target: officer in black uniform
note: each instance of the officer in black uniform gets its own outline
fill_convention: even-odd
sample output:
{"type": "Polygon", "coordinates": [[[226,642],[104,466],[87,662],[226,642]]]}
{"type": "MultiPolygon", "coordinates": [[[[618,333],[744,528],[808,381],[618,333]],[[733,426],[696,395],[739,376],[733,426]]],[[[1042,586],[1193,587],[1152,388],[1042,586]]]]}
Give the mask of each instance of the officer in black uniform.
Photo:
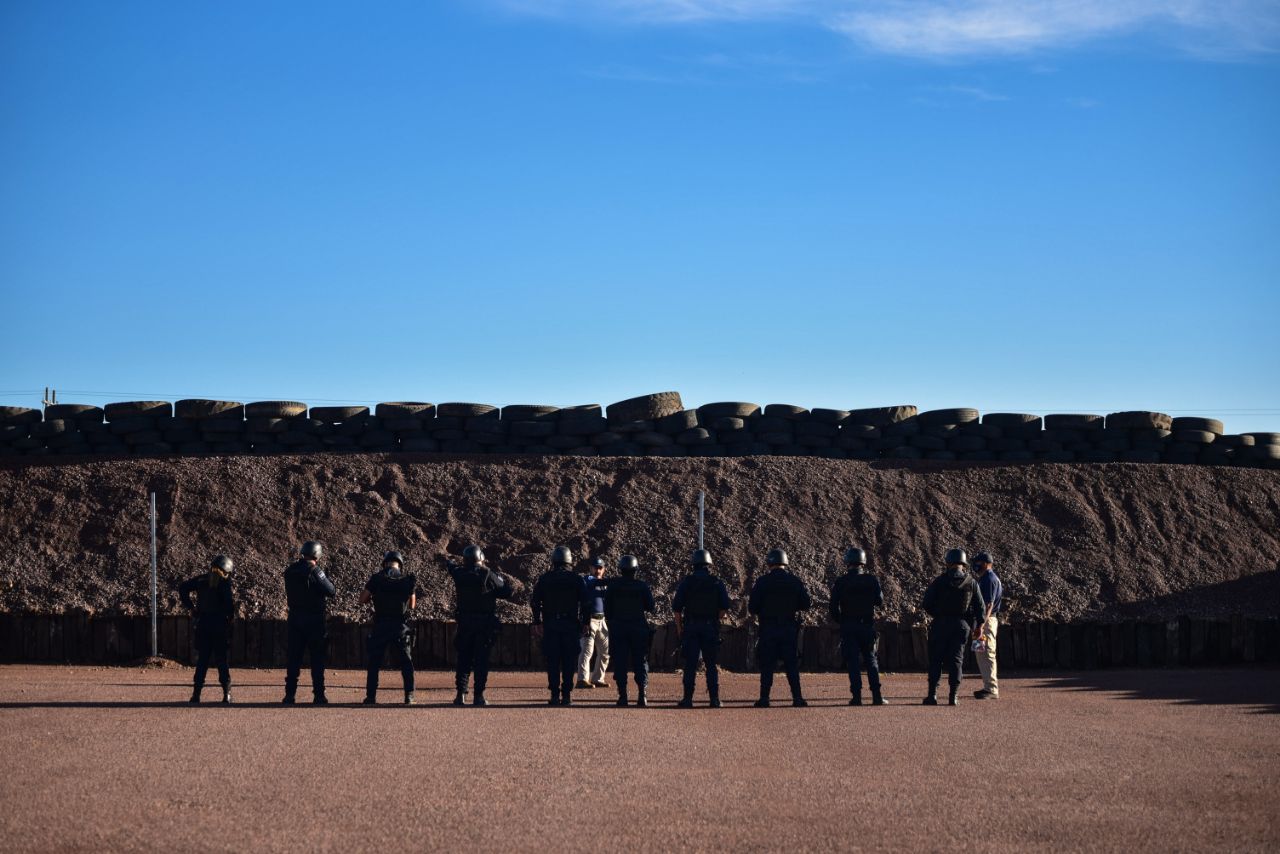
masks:
{"type": "Polygon", "coordinates": [[[414,704],[414,671],[411,654],[412,637],[408,622],[409,615],[416,606],[416,580],[415,575],[404,573],[404,557],[399,551],[390,551],[384,556],[383,569],[370,578],[360,596],[361,605],[372,601],[374,608],[374,623],[368,639],[367,674],[365,704],[375,704],[379,678],[379,669],[384,658],[386,649],[389,645],[401,669],[403,679],[405,704],[414,704]]]}
{"type": "Polygon", "coordinates": [[[455,676],[456,694],[453,705],[463,706],[471,673],[475,673],[475,690],[473,706],[488,706],[484,695],[489,669],[491,648],[500,629],[500,622],[496,614],[496,602],[500,599],[511,599],[513,592],[513,582],[500,572],[488,568],[482,548],[470,544],[463,552],[463,566],[447,560],[447,569],[455,584],[457,603],[456,609],[457,631],[455,641],[457,660],[455,676]]]}
{"type": "Polygon", "coordinates": [[[617,565],[621,577],[611,581],[606,591],[604,603],[606,622],[610,628],[613,670],[618,692],[617,706],[628,706],[628,673],[633,674],[637,688],[637,706],[647,706],[648,653],[652,642],[652,630],[645,615],[655,610],[655,603],[649,585],[635,577],[640,563],[636,556],[628,554],[621,557],[617,565]]]}
{"type": "Polygon", "coordinates": [[[677,706],[692,709],[699,655],[706,666],[706,682],[711,708],[721,708],[718,674],[718,653],[721,641],[720,630],[721,621],[731,605],[725,584],[710,571],[713,563],[709,550],[697,549],[691,556],[692,572],[680,581],[672,602],[672,606],[684,660],[683,677],[683,697],[677,706]]]}
{"type": "Polygon", "coordinates": [[[848,668],[851,696],[849,705],[862,706],[862,689],[860,660],[865,663],[873,705],[886,705],[882,695],[876,651],[877,636],[874,625],[875,609],[883,603],[883,592],[878,578],[866,571],[867,558],[864,549],[851,547],[843,554],[847,573],[837,579],[831,590],[830,601],[830,615],[840,627],[842,649],[848,668]]]}
{"type": "Polygon", "coordinates": [[[764,708],[770,707],[770,694],[777,662],[782,660],[792,695],[792,705],[798,707],[808,706],[801,692],[798,655],[798,635],[800,627],[797,613],[811,607],[811,597],[802,581],[785,568],[790,564],[785,550],[776,547],[767,554],[766,563],[770,571],[757,580],[750,594],[748,605],[748,611],[758,617],[760,626],[757,657],[760,668],[760,696],[754,706],[764,708]]]}
{"type": "Polygon", "coordinates": [[[551,557],[552,569],[540,577],[534,587],[531,597],[533,632],[539,638],[546,663],[550,696],[548,705],[570,706],[575,673],[581,648],[580,641],[585,620],[582,612],[586,587],[582,576],[572,571],[573,555],[567,546],[556,546],[551,557]]]}
{"type": "Polygon", "coordinates": [[[219,679],[223,691],[222,702],[227,705],[232,702],[228,652],[235,604],[230,576],[235,564],[226,555],[217,555],[212,560],[208,571],[188,579],[179,585],[178,590],[183,605],[194,613],[195,625],[195,642],[197,658],[194,676],[194,689],[189,703],[198,704],[211,658],[218,669],[219,679]],[[193,593],[196,598],[194,603],[191,598],[193,593]]]}
{"type": "Polygon", "coordinates": [[[950,549],[944,558],[948,569],[933,580],[924,594],[922,607],[933,619],[929,629],[928,694],[922,703],[926,705],[938,705],[936,693],[944,663],[948,670],[949,684],[949,705],[956,706],[961,677],[965,645],[974,627],[980,625],[985,613],[985,604],[977,583],[967,571],[968,561],[965,551],[958,549],[950,549]]]}
{"type": "Polygon", "coordinates": [[[314,704],[326,704],[325,685],[325,668],[328,639],[326,621],[327,602],[335,595],[335,587],[318,564],[323,552],[320,542],[308,541],[300,549],[301,559],[291,564],[284,572],[285,587],[288,606],[288,641],[284,704],[294,704],[304,652],[310,654],[313,700],[314,704]]]}

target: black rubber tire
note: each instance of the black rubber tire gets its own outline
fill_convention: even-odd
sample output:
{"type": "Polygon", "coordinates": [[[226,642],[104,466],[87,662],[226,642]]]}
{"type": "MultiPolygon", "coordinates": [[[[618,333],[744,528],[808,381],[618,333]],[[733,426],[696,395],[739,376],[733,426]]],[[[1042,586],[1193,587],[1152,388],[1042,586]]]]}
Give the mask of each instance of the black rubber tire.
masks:
{"type": "Polygon", "coordinates": [[[37,423],[31,425],[30,435],[39,438],[46,438],[55,436],[67,432],[69,422],[61,419],[52,419],[37,423]]]}
{"type": "Polygon", "coordinates": [[[653,421],[679,412],[685,409],[679,392],[662,392],[632,398],[610,404],[606,409],[607,418],[611,424],[646,420],[653,421]]]}
{"type": "Polygon", "coordinates": [[[965,424],[978,421],[979,413],[977,409],[965,408],[952,408],[926,411],[918,414],[917,419],[922,426],[947,425],[965,424]]]}
{"type": "Polygon", "coordinates": [[[87,404],[55,404],[45,408],[44,420],[73,420],[79,423],[93,422],[102,423],[104,416],[104,411],[99,407],[87,404]]]}
{"type": "Polygon", "coordinates": [[[407,417],[430,418],[434,417],[435,404],[424,402],[383,402],[377,404],[374,411],[378,417],[407,417]]]}
{"type": "Polygon", "coordinates": [[[727,417],[745,419],[756,415],[761,411],[758,404],[742,402],[717,402],[703,405],[697,408],[699,420],[704,423],[710,423],[719,418],[727,417]]]}
{"type": "Polygon", "coordinates": [[[1201,445],[1207,445],[1215,442],[1219,434],[1211,431],[1194,429],[1178,429],[1173,431],[1171,439],[1176,442],[1183,442],[1201,445]]]}
{"type": "Polygon", "coordinates": [[[293,418],[307,415],[307,404],[295,401],[257,401],[245,405],[245,418],[293,418]]]}
{"type": "Polygon", "coordinates": [[[850,424],[867,424],[880,427],[916,418],[919,409],[913,405],[898,405],[894,406],[854,409],[849,411],[849,416],[845,423],[850,424]]]}
{"type": "Polygon", "coordinates": [[[565,420],[582,417],[603,417],[603,408],[598,404],[586,404],[582,405],[576,405],[560,408],[558,415],[561,420],[565,420]]]}
{"type": "Polygon", "coordinates": [[[636,434],[631,439],[637,444],[647,448],[658,447],[667,447],[676,443],[672,436],[667,434],[650,431],[636,434]]]}
{"type": "Polygon", "coordinates": [[[166,401],[129,401],[110,403],[105,406],[105,416],[108,421],[132,417],[168,417],[173,415],[173,409],[172,404],[166,401]]]}
{"type": "Polygon", "coordinates": [[[846,422],[840,426],[840,435],[843,437],[856,437],[862,439],[874,439],[881,437],[881,431],[879,427],[873,425],[861,423],[854,424],[846,422]]]}
{"type": "Polygon", "coordinates": [[[1043,421],[1045,429],[1104,429],[1104,423],[1103,416],[1091,414],[1051,414],[1045,416],[1043,421]]]}
{"type": "Polygon", "coordinates": [[[578,436],[592,436],[607,431],[607,420],[601,415],[596,416],[584,415],[573,418],[561,418],[556,425],[556,431],[560,434],[578,436]]]}
{"type": "Polygon", "coordinates": [[[547,405],[509,405],[501,408],[500,418],[505,421],[528,421],[555,420],[560,411],[558,407],[547,405]]]}
{"type": "Polygon", "coordinates": [[[365,418],[370,414],[369,408],[365,406],[323,406],[321,407],[312,407],[310,411],[310,418],[326,423],[333,424],[353,421],[365,418]]]}
{"type": "Polygon", "coordinates": [[[436,408],[438,416],[445,417],[456,417],[467,418],[484,417],[497,419],[501,416],[498,407],[487,404],[459,402],[440,403],[436,408]]]}
{"type": "Polygon", "coordinates": [[[1040,429],[1042,425],[1041,417],[1033,414],[1023,413],[988,413],[982,417],[982,424],[1005,428],[1014,428],[1018,430],[1030,429],[1028,425],[1034,425],[1034,429],[1040,429]]]}
{"type": "Polygon", "coordinates": [[[1241,434],[1253,438],[1255,446],[1270,445],[1280,445],[1280,433],[1254,432],[1241,434]]]}
{"type": "Polygon", "coordinates": [[[845,410],[826,408],[813,408],[810,413],[810,419],[816,422],[833,425],[839,425],[845,422],[849,416],[849,412],[845,410]]]}
{"type": "Polygon", "coordinates": [[[1135,429],[1171,429],[1172,423],[1172,416],[1162,413],[1147,411],[1125,411],[1107,414],[1106,419],[1106,428],[1135,429]]]}
{"type": "Polygon", "coordinates": [[[689,429],[699,426],[699,417],[696,410],[683,410],[659,419],[656,424],[656,429],[661,432],[674,435],[689,429]]]}
{"type": "Polygon", "coordinates": [[[1224,432],[1224,423],[1217,419],[1197,417],[1176,417],[1171,420],[1173,425],[1169,428],[1174,431],[1185,430],[1192,430],[1205,431],[1220,435],[1224,432]]]}
{"type": "Polygon", "coordinates": [[[402,451],[420,453],[431,453],[439,451],[439,441],[428,437],[417,437],[402,440],[400,446],[402,451]]]}
{"type": "Polygon", "coordinates": [[[807,417],[810,412],[806,408],[793,405],[776,403],[774,404],[768,404],[764,409],[764,415],[786,418],[790,420],[794,420],[807,417]]]}
{"type": "Polygon", "coordinates": [[[174,412],[177,417],[189,419],[202,419],[212,417],[244,417],[244,406],[241,402],[203,399],[183,399],[174,403],[174,412]]]}
{"type": "Polygon", "coordinates": [[[1254,446],[1255,442],[1253,436],[1229,434],[1225,434],[1218,437],[1215,441],[1214,446],[1233,448],[1246,447],[1254,446]]]}
{"type": "Polygon", "coordinates": [[[726,416],[720,416],[711,420],[710,428],[718,432],[720,431],[737,432],[744,431],[746,422],[742,417],[726,416]]]}
{"type": "Polygon", "coordinates": [[[512,438],[541,438],[555,434],[557,425],[552,422],[527,420],[510,422],[509,431],[512,438]]]}

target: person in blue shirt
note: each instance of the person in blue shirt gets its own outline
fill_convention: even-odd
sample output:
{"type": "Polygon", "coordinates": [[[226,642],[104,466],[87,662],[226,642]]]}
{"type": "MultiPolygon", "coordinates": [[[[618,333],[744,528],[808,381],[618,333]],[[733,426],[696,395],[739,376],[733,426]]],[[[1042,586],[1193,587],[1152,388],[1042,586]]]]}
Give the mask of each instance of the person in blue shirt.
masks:
{"type": "Polygon", "coordinates": [[[750,594],[748,610],[759,619],[760,632],[757,648],[757,661],[760,668],[760,696],[754,705],[759,708],[770,707],[770,695],[777,662],[782,660],[791,692],[793,706],[804,707],[808,705],[801,692],[798,654],[799,612],[809,609],[812,604],[810,595],[802,580],[787,570],[790,558],[782,548],[774,548],[768,554],[765,562],[770,571],[757,580],[750,594]]]}
{"type": "Polygon", "coordinates": [[[974,567],[977,574],[977,583],[985,605],[985,615],[982,623],[981,642],[975,654],[983,682],[983,688],[973,693],[976,699],[997,699],[999,695],[997,672],[997,646],[998,616],[1002,602],[1002,583],[993,568],[993,558],[988,552],[981,552],[974,558],[974,567]]]}
{"type": "Polygon", "coordinates": [[[724,583],[710,571],[713,563],[709,550],[697,549],[691,556],[692,572],[684,577],[677,587],[672,603],[675,622],[683,656],[683,698],[677,705],[681,708],[692,708],[698,663],[700,655],[706,667],[706,682],[711,708],[721,708],[718,674],[718,652],[721,641],[720,624],[730,605],[728,593],[724,583]]]}
{"type": "Polygon", "coordinates": [[[534,638],[540,641],[546,665],[550,696],[548,706],[572,706],[573,679],[580,648],[580,641],[584,620],[582,615],[586,583],[581,576],[572,571],[573,558],[572,551],[566,546],[556,546],[551,557],[552,569],[540,576],[533,589],[530,600],[534,638]]]}
{"type": "Polygon", "coordinates": [[[585,588],[583,609],[585,618],[580,644],[576,684],[577,689],[590,689],[596,687],[607,687],[608,683],[605,677],[610,660],[610,629],[604,608],[606,595],[610,582],[605,578],[606,564],[602,557],[592,559],[591,572],[584,577],[585,588]]]}

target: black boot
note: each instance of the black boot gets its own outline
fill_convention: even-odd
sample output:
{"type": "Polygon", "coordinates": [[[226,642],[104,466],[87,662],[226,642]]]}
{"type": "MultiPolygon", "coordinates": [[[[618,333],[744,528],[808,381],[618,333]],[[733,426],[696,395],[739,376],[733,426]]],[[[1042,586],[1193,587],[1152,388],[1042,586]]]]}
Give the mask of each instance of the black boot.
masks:
{"type": "Polygon", "coordinates": [[[465,698],[467,693],[467,685],[469,680],[469,676],[464,676],[458,675],[455,680],[456,688],[456,693],[453,702],[453,706],[463,706],[465,702],[465,698]]]}
{"type": "Polygon", "coordinates": [[[887,704],[882,695],[881,689],[877,686],[872,688],[872,705],[881,706],[887,704]]]}
{"type": "Polygon", "coordinates": [[[938,703],[936,695],[937,691],[937,684],[930,684],[928,687],[928,692],[922,703],[924,705],[936,706],[938,703]]]}
{"type": "Polygon", "coordinates": [[[472,702],[473,706],[483,707],[488,706],[488,702],[484,694],[484,687],[477,685],[474,693],[472,702]]]}
{"type": "Polygon", "coordinates": [[[404,705],[414,705],[416,701],[415,692],[411,691],[406,691],[404,697],[404,705]]]}
{"type": "Polygon", "coordinates": [[[188,702],[191,704],[199,704],[201,701],[201,686],[194,687],[192,695],[188,702]]]}
{"type": "Polygon", "coordinates": [[[626,685],[623,681],[618,681],[617,686],[617,691],[618,697],[616,703],[617,706],[621,707],[625,707],[629,705],[628,696],[628,690],[626,685]]]}
{"type": "Polygon", "coordinates": [[[550,696],[547,704],[550,706],[559,706],[561,703],[560,692],[556,689],[550,689],[550,696]]]}
{"type": "Polygon", "coordinates": [[[766,695],[762,695],[753,705],[757,708],[769,708],[771,705],[770,697],[766,695]]]}
{"type": "Polygon", "coordinates": [[[860,690],[852,693],[848,705],[853,706],[862,706],[862,695],[860,690]]]}
{"type": "Polygon", "coordinates": [[[949,687],[948,704],[950,706],[958,706],[958,693],[959,687],[954,685],[949,687]]]}
{"type": "Polygon", "coordinates": [[[677,708],[682,708],[689,709],[693,708],[693,689],[686,689],[681,700],[677,704],[677,708]]]}
{"type": "Polygon", "coordinates": [[[313,704],[318,705],[325,705],[329,703],[326,695],[322,689],[314,693],[313,698],[313,704]]]}
{"type": "Polygon", "coordinates": [[[646,686],[643,685],[638,686],[636,705],[638,707],[648,707],[647,699],[646,686]]]}
{"type": "Polygon", "coordinates": [[[362,703],[366,705],[376,705],[376,696],[373,694],[368,694],[363,698],[362,703]]]}
{"type": "Polygon", "coordinates": [[[572,705],[571,693],[572,693],[571,689],[562,688],[561,693],[560,705],[567,707],[572,705]]]}
{"type": "Polygon", "coordinates": [[[223,694],[221,702],[225,705],[226,704],[231,704],[232,698],[230,686],[224,686],[222,690],[223,690],[223,694]]]}
{"type": "Polygon", "coordinates": [[[720,699],[718,687],[715,689],[709,691],[709,706],[712,708],[722,708],[722,703],[720,699]]]}

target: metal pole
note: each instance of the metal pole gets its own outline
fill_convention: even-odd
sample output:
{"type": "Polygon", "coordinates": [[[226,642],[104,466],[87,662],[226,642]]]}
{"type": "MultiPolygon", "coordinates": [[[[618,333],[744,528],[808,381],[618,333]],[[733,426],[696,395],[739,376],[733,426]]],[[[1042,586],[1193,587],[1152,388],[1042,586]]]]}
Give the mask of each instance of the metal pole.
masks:
{"type": "Polygon", "coordinates": [[[151,654],[153,658],[158,656],[157,613],[157,551],[156,528],[156,497],[155,492],[150,492],[150,498],[151,578],[151,654]]]}
{"type": "Polygon", "coordinates": [[[705,493],[700,490],[698,498],[698,549],[704,549],[704,503],[705,493]]]}

